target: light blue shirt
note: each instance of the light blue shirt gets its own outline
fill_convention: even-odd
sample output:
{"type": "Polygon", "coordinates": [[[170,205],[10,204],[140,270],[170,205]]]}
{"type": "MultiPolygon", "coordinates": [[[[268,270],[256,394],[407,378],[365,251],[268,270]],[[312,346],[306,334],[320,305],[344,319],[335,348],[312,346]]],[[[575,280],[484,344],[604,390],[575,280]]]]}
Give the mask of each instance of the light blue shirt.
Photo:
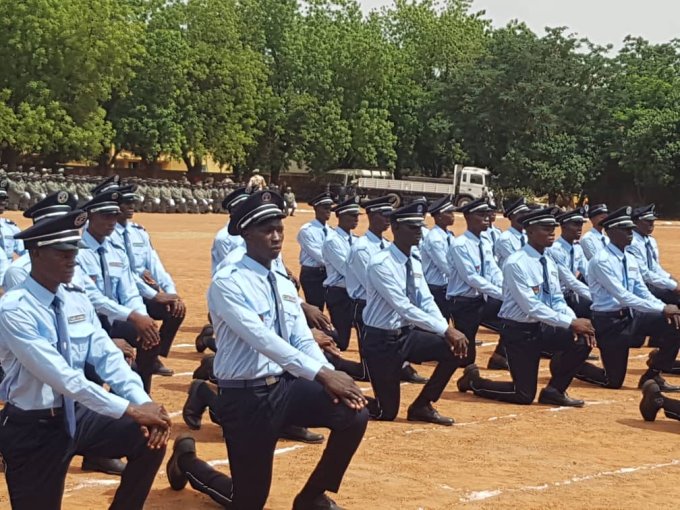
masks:
{"type": "Polygon", "coordinates": [[[563,293],[568,290],[574,292],[579,296],[591,300],[591,294],[587,285],[577,279],[577,274],[582,274],[587,281],[587,261],[579,243],[569,244],[561,235],[547,251],[548,254],[557,265],[561,286],[563,293]]]}
{"type": "Polygon", "coordinates": [[[345,279],[347,271],[347,260],[350,252],[351,246],[358,241],[358,237],[338,227],[334,231],[329,233],[323,244],[322,253],[327,272],[327,276],[323,283],[324,287],[334,286],[341,287],[346,287],[345,279]]]}
{"type": "Polygon", "coordinates": [[[116,245],[124,248],[140,293],[145,299],[153,299],[158,292],[143,281],[142,274],[148,270],[152,277],[158,284],[161,291],[172,294],[176,294],[176,288],[173,280],[164,267],[157,252],[152,245],[148,233],[142,226],[129,221],[125,226],[117,223],[111,239],[116,245]],[[131,258],[128,254],[124,239],[124,233],[127,230],[134,261],[134,268],[131,258]]]}
{"type": "Polygon", "coordinates": [[[588,260],[592,259],[601,249],[607,246],[608,242],[607,236],[603,233],[594,228],[592,228],[583,235],[580,241],[584,254],[588,260]]]}
{"type": "Polygon", "coordinates": [[[245,242],[241,235],[232,235],[228,233],[228,224],[218,231],[214,239],[211,251],[211,274],[214,275],[217,271],[218,266],[231,251],[237,247],[241,246],[245,246],[245,242]]]}
{"type": "Polygon", "coordinates": [[[503,269],[505,263],[510,256],[522,248],[522,239],[525,245],[527,244],[527,240],[525,232],[520,232],[513,227],[511,227],[501,234],[495,245],[495,254],[500,268],[503,269]]]}
{"type": "Polygon", "coordinates": [[[567,305],[561,290],[557,267],[550,257],[545,255],[547,265],[549,292],[545,292],[543,285],[544,281],[543,267],[540,261],[542,255],[528,244],[519,251],[509,257],[503,269],[503,303],[498,317],[525,323],[544,323],[550,326],[565,328],[569,328],[576,315],[567,305]]]}
{"type": "Polygon", "coordinates": [[[269,270],[246,255],[237,263],[222,268],[215,274],[208,292],[208,305],[213,324],[218,348],[214,364],[215,377],[224,380],[249,380],[278,375],[287,372],[312,381],[323,366],[332,369],[314,339],[299,303],[296,289],[287,276],[274,272],[284,311],[286,329],[290,336],[287,340],[276,334],[276,299],[268,278],[269,270]]]}
{"type": "Polygon", "coordinates": [[[651,236],[643,236],[634,230],[632,244],[625,249],[630,253],[635,256],[639,264],[642,277],[644,282],[655,287],[668,290],[673,290],[677,287],[677,283],[668,272],[664,270],[659,261],[659,252],[656,240],[651,236]]]}
{"type": "Polygon", "coordinates": [[[367,296],[365,285],[367,278],[367,273],[366,273],[370,258],[375,254],[388,247],[391,243],[368,230],[365,235],[359,238],[351,247],[347,263],[346,282],[346,287],[350,298],[357,299],[366,300],[367,296]]]}
{"type": "Polygon", "coordinates": [[[453,233],[440,227],[435,225],[422,243],[421,253],[422,263],[426,281],[429,285],[438,286],[446,286],[449,280],[451,269],[447,260],[447,253],[454,239],[453,233]]]}
{"type": "Polygon", "coordinates": [[[102,329],[93,308],[84,292],[60,285],[56,294],[63,302],[62,309],[67,322],[71,346],[71,366],[58,351],[58,339],[55,313],[51,307],[55,295],[30,277],[20,285],[6,294],[0,302],[0,362],[6,374],[0,386],[0,398],[23,410],[36,410],[62,407],[63,396],[67,396],[96,412],[114,418],[119,418],[124,414],[130,402],[140,404],[151,401],[145,392],[139,376],[132,371],[125,361],[121,352],[102,329]],[[108,392],[99,385],[87,380],[83,373],[85,363],[92,365],[99,376],[112,388],[113,392],[108,392]]]}
{"type": "Polygon", "coordinates": [[[323,244],[332,229],[328,225],[324,225],[316,219],[303,225],[300,229],[297,236],[297,240],[301,248],[299,260],[301,266],[316,267],[324,267],[325,263],[323,258],[322,249],[323,244]]]}
{"type": "Polygon", "coordinates": [[[608,243],[607,248],[599,251],[590,261],[588,267],[588,279],[593,301],[592,310],[600,312],[610,312],[628,308],[642,312],[661,313],[664,308],[664,303],[652,295],[642,279],[641,269],[636,257],[627,252],[623,253],[615,245],[608,243]],[[628,275],[624,275],[623,262],[625,256],[628,275]]]}
{"type": "Polygon", "coordinates": [[[23,241],[14,239],[14,235],[21,231],[17,225],[9,219],[0,217],[0,248],[4,254],[0,253],[0,282],[3,281],[5,271],[6,271],[13,260],[14,254],[20,256],[24,254],[26,250],[24,248],[23,241]]]}
{"type": "Polygon", "coordinates": [[[108,299],[105,303],[106,312],[100,311],[100,307],[95,306],[100,313],[104,313],[110,317],[119,317],[119,320],[126,320],[132,311],[147,315],[146,308],[139,292],[129,265],[128,259],[123,248],[114,244],[107,236],[101,245],[86,229],[82,235],[82,239],[87,248],[80,248],[76,260],[83,270],[91,279],[101,294],[108,299]],[[100,256],[97,250],[101,246],[105,248],[105,255],[111,282],[112,296],[105,296],[104,279],[102,274],[100,256]],[[119,307],[112,306],[111,302],[118,303],[119,307]]]}
{"type": "MultiPolygon", "coordinates": [[[[215,274],[223,268],[229,265],[232,265],[240,262],[247,252],[247,248],[245,244],[235,247],[218,265],[215,274]]],[[[281,253],[279,253],[278,257],[272,261],[272,266],[274,270],[287,275],[287,270],[283,261],[281,253]]]]}
{"type": "Polygon", "coordinates": [[[499,300],[503,299],[502,291],[503,281],[503,275],[494,258],[490,241],[484,237],[478,237],[468,230],[463,235],[456,238],[452,244],[448,253],[448,257],[452,270],[447,289],[447,298],[458,297],[469,297],[488,296],[499,300]],[[480,254],[480,244],[484,258],[483,272],[480,254]]]}
{"type": "Polygon", "coordinates": [[[367,304],[363,312],[364,325],[387,330],[395,330],[407,326],[414,326],[443,336],[448,327],[448,322],[442,315],[434,300],[424,277],[421,262],[413,255],[408,257],[392,243],[390,247],[377,253],[371,257],[367,270],[367,304]],[[415,304],[410,301],[406,292],[407,277],[406,266],[407,259],[411,259],[415,286],[415,304]]]}
{"type": "Polygon", "coordinates": [[[484,237],[490,241],[493,249],[495,253],[496,244],[500,238],[502,232],[499,228],[491,225],[488,229],[482,232],[482,237],[484,237]]]}

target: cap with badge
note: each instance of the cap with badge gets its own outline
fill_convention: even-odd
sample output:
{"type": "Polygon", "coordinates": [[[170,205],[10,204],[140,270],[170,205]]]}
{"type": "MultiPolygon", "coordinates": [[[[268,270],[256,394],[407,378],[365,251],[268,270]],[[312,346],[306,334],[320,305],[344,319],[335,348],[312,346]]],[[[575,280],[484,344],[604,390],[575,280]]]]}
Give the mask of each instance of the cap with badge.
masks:
{"type": "Polygon", "coordinates": [[[329,206],[333,204],[333,200],[329,192],[323,192],[312,199],[308,202],[310,206],[314,207],[323,206],[329,206]]]}
{"type": "Polygon", "coordinates": [[[23,217],[32,219],[34,223],[55,217],[62,216],[70,212],[76,208],[78,200],[74,195],[66,191],[59,191],[49,195],[24,211],[23,217]]]}
{"type": "Polygon", "coordinates": [[[556,217],[557,222],[561,225],[567,223],[580,223],[582,224],[586,221],[584,216],[585,212],[583,208],[579,208],[570,211],[559,214],[556,217]]]}
{"type": "Polygon", "coordinates": [[[427,212],[427,206],[420,201],[416,201],[395,210],[390,216],[390,221],[395,222],[399,224],[420,225],[420,226],[424,225],[424,219],[427,212]]]}
{"type": "Polygon", "coordinates": [[[52,218],[36,223],[30,227],[15,235],[14,238],[24,241],[24,245],[27,250],[33,250],[43,248],[52,248],[65,251],[77,250],[82,246],[80,228],[84,225],[87,220],[87,214],[81,210],[76,210],[61,216],[52,218]]]}
{"type": "Polygon", "coordinates": [[[0,200],[7,199],[9,198],[7,191],[9,184],[8,180],[4,179],[3,179],[1,180],[0,181],[0,200]]]}
{"type": "Polygon", "coordinates": [[[445,196],[441,198],[434,201],[429,205],[428,212],[433,216],[437,214],[454,211],[456,209],[454,205],[449,196],[445,196]]]}
{"type": "Polygon", "coordinates": [[[633,207],[627,206],[618,209],[611,213],[605,218],[603,220],[601,224],[606,229],[618,228],[623,229],[630,229],[636,227],[631,218],[632,208],[633,207]]]}
{"type": "Polygon", "coordinates": [[[480,213],[489,212],[492,210],[487,199],[485,198],[479,198],[468,203],[464,205],[459,208],[459,212],[466,214],[480,213]]]}
{"type": "Polygon", "coordinates": [[[120,187],[120,176],[116,174],[111,176],[103,181],[91,190],[93,196],[116,188],[120,187]]]}
{"type": "Polygon", "coordinates": [[[506,202],[504,205],[504,217],[508,218],[513,215],[527,212],[531,209],[528,206],[524,197],[523,197],[511,202],[506,202]]]}
{"type": "Polygon", "coordinates": [[[588,218],[592,218],[599,215],[605,214],[609,214],[608,208],[606,204],[594,204],[596,205],[589,206],[587,210],[588,218]]]}
{"type": "Polygon", "coordinates": [[[380,197],[365,201],[361,203],[361,207],[363,207],[367,213],[380,213],[386,215],[390,215],[394,210],[394,197],[388,195],[386,196],[380,197]]]}
{"type": "MultiPolygon", "coordinates": [[[[131,203],[135,202],[140,198],[136,195],[137,185],[133,184],[129,184],[116,189],[120,195],[119,203],[131,203]]],[[[115,188],[111,188],[112,191],[115,188]]]]}
{"type": "Polygon", "coordinates": [[[333,209],[337,217],[342,214],[346,214],[359,215],[360,211],[359,203],[360,199],[357,195],[340,203],[336,205],[333,209]]]}
{"type": "Polygon", "coordinates": [[[649,205],[637,208],[632,212],[631,219],[634,221],[644,220],[645,221],[654,221],[659,218],[656,215],[655,204],[651,204],[649,205]]]}
{"type": "Polygon", "coordinates": [[[554,213],[554,207],[535,209],[523,215],[520,221],[525,228],[533,225],[546,226],[551,226],[553,227],[558,225],[554,213]]]}
{"type": "Polygon", "coordinates": [[[243,231],[249,226],[255,225],[268,220],[281,218],[285,218],[284,207],[284,201],[280,194],[272,191],[265,190],[261,190],[247,196],[246,200],[241,203],[237,208],[232,211],[230,221],[228,227],[228,233],[232,235],[241,235],[243,231]]]}
{"type": "Polygon", "coordinates": [[[120,208],[119,203],[121,199],[121,195],[118,188],[114,189],[116,190],[101,192],[95,196],[88,202],[83,205],[82,208],[89,213],[108,214],[120,214],[120,208]]]}
{"type": "Polygon", "coordinates": [[[230,214],[234,208],[239,204],[248,198],[248,194],[245,187],[241,187],[236,189],[230,193],[223,199],[222,204],[222,209],[227,210],[230,214]]]}

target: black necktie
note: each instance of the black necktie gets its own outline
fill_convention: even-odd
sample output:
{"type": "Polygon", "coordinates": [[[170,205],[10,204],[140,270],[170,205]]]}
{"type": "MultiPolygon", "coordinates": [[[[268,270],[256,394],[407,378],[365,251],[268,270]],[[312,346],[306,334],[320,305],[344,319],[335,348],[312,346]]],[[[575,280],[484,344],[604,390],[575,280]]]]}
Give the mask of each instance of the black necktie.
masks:
{"type": "Polygon", "coordinates": [[[480,268],[480,274],[483,278],[485,271],[485,263],[482,240],[480,238],[479,242],[479,246],[480,268]]]}
{"type": "Polygon", "coordinates": [[[570,269],[574,274],[574,246],[572,245],[570,249],[570,269]]]}
{"type": "Polygon", "coordinates": [[[649,270],[653,270],[654,266],[654,262],[656,257],[652,246],[649,237],[645,237],[645,244],[647,256],[647,263],[649,270]]]}
{"type": "Polygon", "coordinates": [[[451,236],[450,232],[447,231],[447,245],[450,246],[451,242],[451,236]]]}
{"type": "Polygon", "coordinates": [[[279,292],[274,273],[270,271],[267,276],[275,298],[276,310],[276,317],[275,321],[277,332],[283,339],[287,341],[289,340],[288,335],[283,308],[282,300],[279,292]]]}
{"type": "Polygon", "coordinates": [[[325,239],[327,236],[327,228],[325,225],[323,228],[323,233],[325,239]]]}
{"type": "MultiPolygon", "coordinates": [[[[71,366],[70,339],[66,318],[63,313],[61,299],[55,296],[52,306],[56,318],[57,334],[57,349],[64,358],[68,365],[71,366]]],[[[63,404],[66,421],[67,430],[72,439],[75,435],[76,426],[75,409],[75,401],[69,397],[63,396],[63,404]]]]}
{"type": "Polygon", "coordinates": [[[385,241],[381,239],[380,246],[380,248],[381,250],[385,248],[384,242],[385,241]]]}
{"type": "Polygon", "coordinates": [[[623,284],[625,289],[628,290],[628,283],[627,262],[625,254],[625,253],[624,253],[622,261],[623,275],[623,284]]]}
{"type": "Polygon", "coordinates": [[[520,238],[521,246],[522,247],[524,247],[526,243],[524,236],[524,234],[521,234],[520,238]]]}
{"type": "Polygon", "coordinates": [[[127,227],[123,231],[123,235],[126,252],[129,260],[132,272],[136,274],[136,263],[134,253],[132,249],[132,245],[127,227]]]}
{"type": "Polygon", "coordinates": [[[541,256],[539,260],[542,266],[544,282],[543,283],[543,289],[544,293],[549,295],[550,293],[550,287],[547,263],[545,256],[541,256]]]}
{"type": "Polygon", "coordinates": [[[410,258],[408,258],[406,264],[406,293],[409,300],[412,304],[417,305],[415,284],[415,280],[412,266],[412,262],[410,258]]]}
{"type": "Polygon", "coordinates": [[[112,286],[110,277],[108,264],[106,258],[106,250],[104,246],[100,246],[97,250],[99,254],[100,258],[100,265],[102,273],[103,284],[104,290],[104,295],[108,298],[112,299],[113,295],[112,286]]]}

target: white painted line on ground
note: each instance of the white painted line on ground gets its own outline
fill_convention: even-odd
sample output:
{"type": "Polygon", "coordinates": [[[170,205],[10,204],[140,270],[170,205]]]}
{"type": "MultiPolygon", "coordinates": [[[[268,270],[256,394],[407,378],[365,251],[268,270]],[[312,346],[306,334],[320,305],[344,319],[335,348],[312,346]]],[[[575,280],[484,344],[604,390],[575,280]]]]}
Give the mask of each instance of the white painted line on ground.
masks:
{"type": "Polygon", "coordinates": [[[173,377],[184,377],[193,376],[193,371],[189,372],[181,372],[173,374],[173,377]]]}
{"type": "Polygon", "coordinates": [[[175,344],[171,347],[176,348],[195,348],[195,344],[184,344],[180,343],[182,344],[175,344]]]}
{"type": "MultiPolygon", "coordinates": [[[[306,446],[298,444],[289,447],[279,448],[274,451],[274,455],[278,455],[288,453],[292,451],[298,450],[306,446]]],[[[207,463],[213,467],[218,466],[229,465],[229,459],[219,460],[208,461],[207,463]]]]}
{"type": "Polygon", "coordinates": [[[176,412],[172,412],[168,413],[169,417],[172,418],[183,415],[182,414],[182,411],[174,411],[176,412]]]}
{"type": "Polygon", "coordinates": [[[102,486],[112,486],[120,484],[120,478],[114,479],[87,479],[71,488],[66,488],[65,491],[66,494],[72,492],[91,487],[102,486]]]}
{"type": "Polygon", "coordinates": [[[529,485],[512,488],[475,491],[468,492],[458,499],[460,502],[465,503],[475,502],[488,499],[499,496],[504,493],[539,491],[560,487],[597,479],[639,472],[656,470],[680,465],[680,460],[676,459],[672,459],[671,461],[657,464],[647,464],[640,466],[628,467],[624,467],[612,470],[598,472],[593,474],[577,476],[560,481],[545,483],[541,485],[529,485]]]}

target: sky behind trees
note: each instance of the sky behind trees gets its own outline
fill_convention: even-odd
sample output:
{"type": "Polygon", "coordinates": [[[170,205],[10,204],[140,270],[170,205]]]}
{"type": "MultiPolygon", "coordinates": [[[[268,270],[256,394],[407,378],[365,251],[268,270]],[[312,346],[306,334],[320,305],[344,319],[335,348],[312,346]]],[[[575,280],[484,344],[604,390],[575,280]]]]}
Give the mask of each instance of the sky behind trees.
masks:
{"type": "MultiPolygon", "coordinates": [[[[593,42],[604,45],[611,42],[616,50],[621,47],[623,39],[627,34],[638,35],[652,42],[665,42],[680,36],[680,2],[674,0],[473,0],[473,11],[485,10],[495,27],[503,26],[513,19],[524,21],[535,33],[542,34],[545,26],[567,26],[570,30],[588,38],[593,42]]],[[[394,0],[358,0],[366,12],[374,8],[392,4],[394,0]]]]}

